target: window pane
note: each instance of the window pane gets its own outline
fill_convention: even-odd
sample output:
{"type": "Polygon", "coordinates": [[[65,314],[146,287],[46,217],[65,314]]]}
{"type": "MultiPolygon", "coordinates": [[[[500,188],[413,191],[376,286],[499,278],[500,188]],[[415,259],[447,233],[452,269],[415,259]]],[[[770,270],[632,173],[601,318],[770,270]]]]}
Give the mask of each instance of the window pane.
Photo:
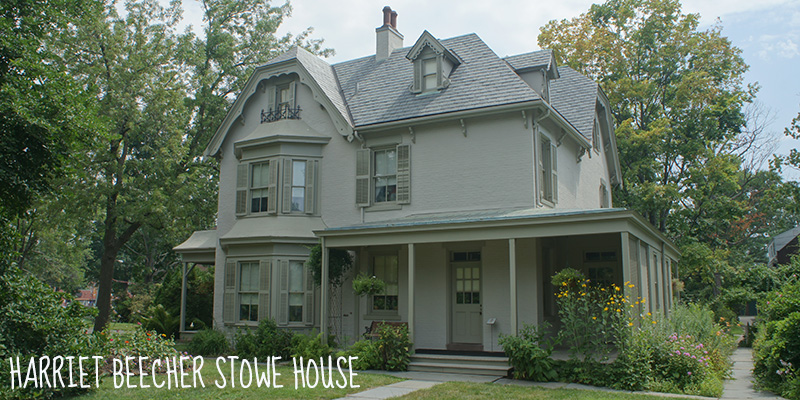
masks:
{"type": "Polygon", "coordinates": [[[375,151],[375,175],[383,175],[387,174],[388,170],[388,161],[386,151],[375,151]]]}
{"type": "Polygon", "coordinates": [[[434,58],[431,58],[423,60],[422,68],[423,66],[423,72],[422,70],[423,75],[435,74],[436,72],[436,59],[434,58]]]}
{"type": "Polygon", "coordinates": [[[472,295],[472,298],[473,304],[479,304],[480,302],[480,295],[478,292],[474,292],[472,295]]]}
{"type": "Polygon", "coordinates": [[[464,268],[464,275],[465,279],[471,279],[472,277],[471,271],[473,271],[469,268],[464,268]]]}
{"type": "Polygon", "coordinates": [[[456,291],[459,292],[463,292],[464,290],[464,281],[462,280],[457,280],[456,283],[456,291]]]}
{"type": "Polygon", "coordinates": [[[398,291],[398,286],[395,282],[395,284],[387,284],[385,287],[385,293],[388,295],[398,295],[399,289],[398,291]]]}
{"type": "Polygon", "coordinates": [[[386,174],[389,175],[395,175],[396,173],[396,150],[392,149],[393,150],[387,150],[386,153],[387,163],[387,167],[386,174]]]}
{"type": "Polygon", "coordinates": [[[260,188],[269,186],[269,163],[253,164],[251,182],[251,187],[256,188],[260,188]]]}
{"type": "Polygon", "coordinates": [[[386,194],[387,201],[395,201],[396,199],[396,177],[392,177],[387,179],[387,188],[386,186],[387,196],[386,194]]]}
{"type": "Polygon", "coordinates": [[[291,210],[298,212],[304,212],[305,198],[305,187],[298,187],[300,188],[294,187],[296,188],[292,188],[292,203],[291,210]]]}
{"type": "Polygon", "coordinates": [[[302,322],[303,320],[303,311],[302,306],[290,306],[289,309],[289,321],[292,322],[302,322]]]}
{"type": "Polygon", "coordinates": [[[436,88],[436,76],[435,74],[433,75],[425,76],[423,81],[424,89],[432,89],[436,88]]]}
{"type": "Polygon", "coordinates": [[[289,289],[290,292],[303,292],[303,284],[302,280],[303,274],[303,263],[295,261],[291,261],[290,264],[289,289]]]}
{"type": "Polygon", "coordinates": [[[292,182],[292,186],[305,186],[306,161],[293,161],[293,169],[292,182]]]}
{"type": "Polygon", "coordinates": [[[292,306],[302,306],[303,302],[304,294],[300,293],[299,294],[295,293],[291,293],[289,297],[289,305],[292,306]]]}
{"type": "Polygon", "coordinates": [[[386,191],[387,187],[386,186],[387,180],[384,178],[375,178],[375,202],[385,202],[387,198],[386,195],[386,191]]]}
{"type": "Polygon", "coordinates": [[[479,268],[477,267],[473,267],[472,270],[472,278],[475,279],[479,279],[480,277],[479,268]]]}

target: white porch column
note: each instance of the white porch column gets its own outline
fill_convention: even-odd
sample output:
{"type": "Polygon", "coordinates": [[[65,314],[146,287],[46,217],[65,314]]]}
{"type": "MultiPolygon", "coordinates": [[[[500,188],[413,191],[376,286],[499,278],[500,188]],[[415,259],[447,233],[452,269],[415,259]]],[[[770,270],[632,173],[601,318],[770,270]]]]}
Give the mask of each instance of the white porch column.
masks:
{"type": "Polygon", "coordinates": [[[182,278],[181,297],[180,320],[180,332],[184,332],[186,329],[186,308],[187,286],[187,263],[183,261],[182,266],[182,278]]]}
{"type": "Polygon", "coordinates": [[[325,238],[321,238],[322,261],[321,270],[321,289],[320,294],[321,298],[320,305],[320,324],[321,340],[323,344],[326,344],[328,339],[328,292],[329,268],[329,253],[325,243],[325,238]]]}
{"type": "Polygon", "coordinates": [[[516,258],[516,239],[511,238],[508,245],[509,251],[509,269],[510,291],[510,334],[512,335],[516,335],[518,331],[517,295],[517,280],[516,276],[517,271],[516,258]]]}
{"type": "MultiPolygon", "coordinates": [[[[623,282],[629,282],[631,281],[631,269],[632,267],[630,263],[631,261],[630,255],[631,255],[630,245],[629,234],[628,232],[621,232],[620,238],[621,242],[621,258],[622,264],[623,282]]],[[[624,293],[630,295],[631,295],[631,292],[627,285],[624,288],[624,293]]],[[[631,282],[636,285],[638,285],[638,283],[631,282]]],[[[637,289],[641,291],[641,287],[637,289]]]]}
{"type": "Polygon", "coordinates": [[[408,321],[409,339],[413,344],[414,338],[415,300],[415,247],[414,243],[409,243],[408,246],[408,321]]]}

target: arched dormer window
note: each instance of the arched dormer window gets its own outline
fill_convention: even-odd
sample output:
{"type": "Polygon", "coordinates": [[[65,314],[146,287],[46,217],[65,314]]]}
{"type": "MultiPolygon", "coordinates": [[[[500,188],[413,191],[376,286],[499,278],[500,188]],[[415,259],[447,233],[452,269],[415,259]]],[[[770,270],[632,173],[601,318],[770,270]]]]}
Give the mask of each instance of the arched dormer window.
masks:
{"type": "Polygon", "coordinates": [[[429,33],[425,30],[406,56],[414,65],[414,78],[411,88],[412,93],[420,94],[434,92],[448,87],[450,83],[449,76],[459,63],[458,58],[429,33]]]}

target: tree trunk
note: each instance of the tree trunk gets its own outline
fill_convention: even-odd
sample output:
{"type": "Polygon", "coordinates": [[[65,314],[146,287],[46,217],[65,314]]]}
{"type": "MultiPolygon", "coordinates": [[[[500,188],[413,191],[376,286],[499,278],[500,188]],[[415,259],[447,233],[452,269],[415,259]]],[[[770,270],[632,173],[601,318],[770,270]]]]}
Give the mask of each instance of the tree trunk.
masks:
{"type": "Polygon", "coordinates": [[[116,241],[114,237],[115,233],[113,229],[107,229],[104,236],[103,245],[103,254],[101,257],[100,271],[96,304],[98,309],[98,313],[94,323],[94,331],[98,332],[103,330],[109,322],[111,307],[111,289],[116,257],[120,248],[114,246],[116,241]]]}

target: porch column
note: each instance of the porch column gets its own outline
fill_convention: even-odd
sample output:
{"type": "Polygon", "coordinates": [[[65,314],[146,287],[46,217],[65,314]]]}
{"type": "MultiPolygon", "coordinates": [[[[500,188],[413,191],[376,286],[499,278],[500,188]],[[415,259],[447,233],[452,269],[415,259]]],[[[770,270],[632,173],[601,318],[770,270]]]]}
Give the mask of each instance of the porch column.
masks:
{"type": "Polygon", "coordinates": [[[408,321],[409,339],[412,344],[414,341],[414,331],[415,307],[415,247],[414,243],[409,243],[408,246],[408,321]]]}
{"type": "Polygon", "coordinates": [[[180,320],[180,332],[184,332],[186,329],[186,308],[187,286],[187,263],[183,261],[182,266],[182,278],[181,297],[180,320]]]}
{"type": "Polygon", "coordinates": [[[516,238],[511,238],[508,245],[509,251],[509,268],[510,290],[510,310],[511,316],[510,321],[510,330],[511,335],[516,335],[518,331],[517,295],[516,272],[517,267],[516,264],[516,238]]]}
{"type": "Polygon", "coordinates": [[[325,243],[325,239],[324,236],[321,240],[322,261],[321,270],[321,289],[320,294],[321,298],[320,305],[320,324],[321,340],[323,344],[327,344],[328,336],[328,291],[329,269],[329,253],[325,243]]]}
{"type": "MultiPolygon", "coordinates": [[[[631,253],[629,236],[629,232],[621,232],[620,236],[621,242],[621,258],[622,264],[623,282],[630,282],[631,280],[631,259],[630,257],[631,253]]],[[[625,294],[631,295],[631,292],[627,285],[623,288],[625,294]]],[[[636,285],[638,285],[638,283],[631,282],[636,285]]],[[[637,288],[637,289],[641,291],[641,288],[637,288]]]]}

